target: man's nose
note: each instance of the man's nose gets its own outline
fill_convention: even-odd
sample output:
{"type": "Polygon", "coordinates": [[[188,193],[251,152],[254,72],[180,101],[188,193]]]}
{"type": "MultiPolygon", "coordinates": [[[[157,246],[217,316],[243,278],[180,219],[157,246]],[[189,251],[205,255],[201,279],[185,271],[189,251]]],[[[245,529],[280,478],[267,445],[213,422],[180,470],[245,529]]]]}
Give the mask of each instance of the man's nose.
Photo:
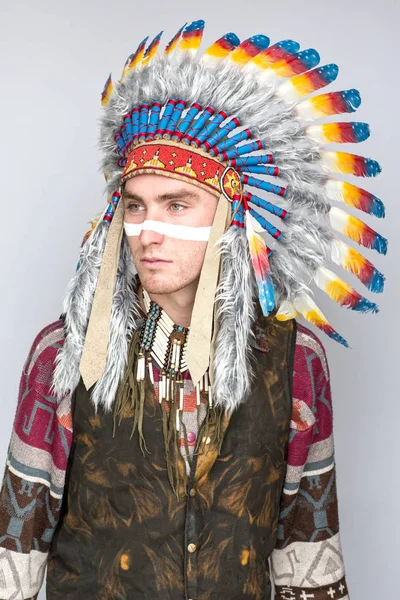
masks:
{"type": "Polygon", "coordinates": [[[159,245],[163,242],[164,236],[165,235],[150,230],[144,229],[143,229],[140,234],[139,236],[139,240],[143,247],[144,246],[149,246],[155,244],[159,245]]]}

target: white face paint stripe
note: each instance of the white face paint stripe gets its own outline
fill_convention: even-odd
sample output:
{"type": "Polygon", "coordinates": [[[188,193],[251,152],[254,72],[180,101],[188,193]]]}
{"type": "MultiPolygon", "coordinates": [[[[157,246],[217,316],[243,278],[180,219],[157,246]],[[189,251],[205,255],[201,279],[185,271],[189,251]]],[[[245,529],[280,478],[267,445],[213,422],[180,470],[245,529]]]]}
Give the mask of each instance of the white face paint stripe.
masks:
{"type": "Polygon", "coordinates": [[[127,236],[139,236],[142,231],[151,231],[177,239],[193,241],[208,241],[211,231],[211,227],[195,227],[166,223],[153,220],[147,220],[140,224],[124,223],[124,229],[127,236]]]}

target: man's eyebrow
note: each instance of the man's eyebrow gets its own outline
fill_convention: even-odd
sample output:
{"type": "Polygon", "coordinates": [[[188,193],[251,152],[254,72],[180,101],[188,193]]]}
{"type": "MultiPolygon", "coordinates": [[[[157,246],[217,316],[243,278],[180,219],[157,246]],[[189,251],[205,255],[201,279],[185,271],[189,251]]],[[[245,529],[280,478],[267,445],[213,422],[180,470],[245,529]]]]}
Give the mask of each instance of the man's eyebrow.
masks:
{"type": "MultiPolygon", "coordinates": [[[[199,193],[185,190],[180,190],[182,191],[169,192],[161,194],[156,197],[156,201],[163,202],[163,201],[176,200],[187,198],[190,199],[199,200],[200,198],[199,193]]],[[[123,193],[123,200],[134,200],[140,202],[146,202],[140,195],[127,191],[123,193]]]]}
{"type": "Polygon", "coordinates": [[[171,200],[175,200],[179,199],[190,198],[196,200],[200,198],[199,194],[196,192],[189,191],[185,190],[180,190],[182,191],[171,192],[159,195],[156,199],[160,201],[171,200]]]}
{"type": "Polygon", "coordinates": [[[123,195],[123,200],[134,200],[138,201],[143,202],[143,199],[138,195],[134,193],[127,191],[123,191],[122,197],[123,195]]]}

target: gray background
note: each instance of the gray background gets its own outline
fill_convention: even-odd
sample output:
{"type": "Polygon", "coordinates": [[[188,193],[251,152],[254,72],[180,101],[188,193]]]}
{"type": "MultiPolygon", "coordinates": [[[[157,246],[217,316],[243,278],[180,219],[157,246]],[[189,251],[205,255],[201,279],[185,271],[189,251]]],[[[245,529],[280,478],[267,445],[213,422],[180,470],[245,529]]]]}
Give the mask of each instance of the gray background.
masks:
{"type": "Polygon", "coordinates": [[[107,1],[0,0],[1,123],[0,154],[3,175],[0,248],[2,258],[0,367],[2,384],[0,454],[4,459],[14,416],[19,378],[25,357],[36,334],[44,326],[59,317],[64,290],[75,269],[79,245],[90,218],[104,208],[103,179],[99,171],[97,143],[100,93],[110,70],[118,78],[125,60],[145,35],[153,36],[164,28],[166,43],[183,22],[204,17],[207,23],[203,48],[227,31],[234,30],[242,39],[256,33],[267,33],[273,41],[290,37],[299,41],[302,47],[315,47],[321,54],[322,63],[337,62],[342,69],[333,89],[358,88],[365,100],[354,118],[371,123],[372,137],[359,150],[379,160],[385,169],[376,180],[359,182],[387,202],[387,221],[365,218],[391,241],[387,258],[368,253],[388,277],[386,293],[380,300],[380,315],[354,315],[323,297],[322,308],[337,328],[348,338],[354,350],[347,351],[324,337],[332,378],[342,540],[352,600],[374,600],[397,597],[395,575],[399,568],[398,523],[394,505],[400,491],[395,469],[397,451],[396,434],[399,415],[397,385],[399,362],[397,337],[399,333],[398,301],[399,283],[398,183],[395,178],[397,155],[399,80],[398,57],[399,5],[393,0],[373,0],[291,1],[202,2],[199,6],[180,0],[140,2],[117,0],[107,1]]]}

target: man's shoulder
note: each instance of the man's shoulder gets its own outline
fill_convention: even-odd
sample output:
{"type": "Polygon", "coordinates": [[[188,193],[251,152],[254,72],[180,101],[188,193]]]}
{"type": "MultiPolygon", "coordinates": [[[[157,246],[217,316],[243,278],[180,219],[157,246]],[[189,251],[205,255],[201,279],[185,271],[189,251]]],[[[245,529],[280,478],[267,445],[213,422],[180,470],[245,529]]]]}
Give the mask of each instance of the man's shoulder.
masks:
{"type": "MultiPolygon", "coordinates": [[[[296,322],[295,349],[295,362],[300,360],[305,356],[309,356],[313,354],[323,363],[324,367],[327,365],[326,353],[323,344],[315,333],[310,329],[301,323],[296,322]]],[[[253,328],[253,337],[251,343],[252,347],[263,352],[269,352],[273,346],[274,333],[274,329],[284,326],[286,322],[281,322],[276,319],[261,317],[255,321],[253,328]]]]}
{"type": "Polygon", "coordinates": [[[310,408],[315,407],[317,399],[320,395],[321,391],[325,389],[329,381],[329,369],[325,350],[323,344],[315,333],[311,330],[298,322],[297,326],[296,341],[293,365],[293,377],[292,394],[294,403],[306,404],[310,408]]]}
{"type": "Polygon", "coordinates": [[[57,353],[64,343],[65,336],[64,333],[64,320],[61,318],[56,321],[52,322],[41,329],[36,336],[33,342],[25,364],[25,371],[27,374],[31,373],[34,366],[40,361],[41,364],[55,362],[57,353]]]}
{"type": "Polygon", "coordinates": [[[38,333],[34,341],[33,345],[39,345],[40,343],[44,343],[55,337],[58,337],[64,339],[64,322],[63,318],[59,318],[59,319],[43,327],[38,333]]]}
{"type": "Polygon", "coordinates": [[[326,352],[322,342],[316,334],[310,329],[301,323],[297,323],[296,342],[296,355],[306,354],[308,356],[311,354],[315,354],[318,359],[326,365],[327,365],[327,361],[326,352]]]}

